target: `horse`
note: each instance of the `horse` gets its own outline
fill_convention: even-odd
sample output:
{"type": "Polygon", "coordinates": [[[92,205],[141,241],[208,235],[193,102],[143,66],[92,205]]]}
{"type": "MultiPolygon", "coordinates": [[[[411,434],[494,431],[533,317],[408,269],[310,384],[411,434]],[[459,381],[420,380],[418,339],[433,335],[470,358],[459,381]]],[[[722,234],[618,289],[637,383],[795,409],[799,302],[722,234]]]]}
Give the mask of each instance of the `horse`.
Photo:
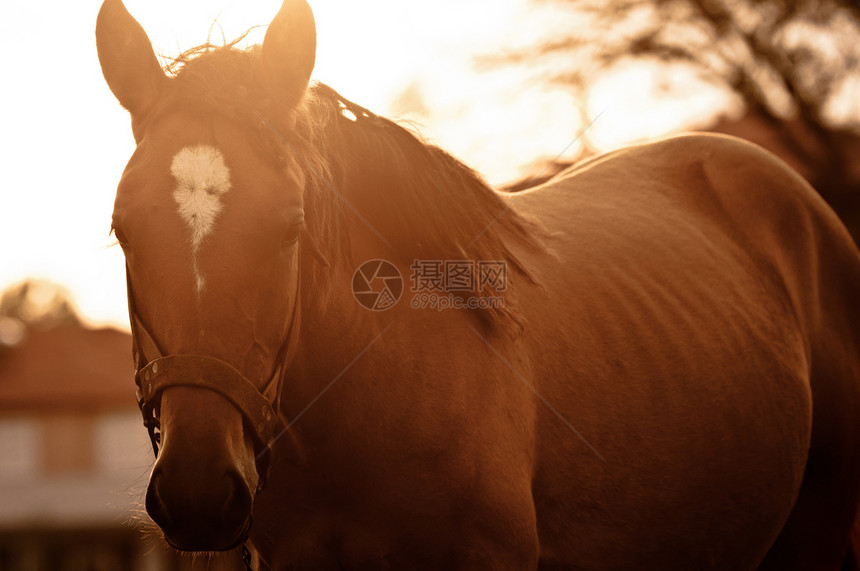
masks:
{"type": "Polygon", "coordinates": [[[145,507],[169,544],[184,552],[243,549],[248,566],[260,569],[838,569],[857,513],[860,475],[860,252],[839,220],[809,184],[779,160],[756,146],[722,135],[688,134],[617,150],[576,166],[538,187],[514,195],[497,192],[476,172],[400,124],[375,114],[312,79],[317,29],[305,0],[285,0],[258,47],[202,46],[162,69],[145,32],[119,0],[104,0],[96,25],[97,50],[106,83],[129,114],[136,146],[118,185],[111,227],[125,254],[138,398],[157,455],[146,490],[145,507]]]}

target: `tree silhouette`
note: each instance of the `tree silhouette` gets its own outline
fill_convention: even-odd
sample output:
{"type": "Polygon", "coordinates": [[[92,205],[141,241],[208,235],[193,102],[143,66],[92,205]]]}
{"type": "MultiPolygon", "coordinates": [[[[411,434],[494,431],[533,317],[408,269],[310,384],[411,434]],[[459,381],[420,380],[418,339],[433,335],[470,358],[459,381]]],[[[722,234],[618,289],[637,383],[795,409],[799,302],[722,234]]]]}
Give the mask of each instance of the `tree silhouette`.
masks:
{"type": "Polygon", "coordinates": [[[64,288],[48,281],[29,279],[6,290],[0,297],[0,319],[15,320],[28,327],[49,327],[66,324],[79,324],[80,320],[69,294],[64,288]]]}
{"type": "Polygon", "coordinates": [[[693,67],[699,78],[740,95],[746,110],[740,119],[724,118],[711,129],[744,137],[770,149],[794,166],[818,189],[844,220],[856,238],[860,239],[860,114],[860,6],[852,0],[532,0],[536,3],[569,9],[581,23],[562,37],[548,39],[542,44],[501,58],[507,64],[539,65],[552,60],[557,65],[546,78],[571,88],[579,100],[585,100],[595,78],[624,62],[634,61],[693,67]]]}

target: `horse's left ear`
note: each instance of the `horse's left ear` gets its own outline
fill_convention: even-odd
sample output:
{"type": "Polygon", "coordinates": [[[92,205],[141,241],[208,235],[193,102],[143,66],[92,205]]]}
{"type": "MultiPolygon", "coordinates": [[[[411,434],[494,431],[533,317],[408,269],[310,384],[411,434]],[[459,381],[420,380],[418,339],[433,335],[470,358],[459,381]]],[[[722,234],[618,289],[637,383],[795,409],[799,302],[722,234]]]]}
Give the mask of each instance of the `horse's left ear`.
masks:
{"type": "Polygon", "coordinates": [[[150,40],[141,26],[131,15],[120,0],[105,0],[97,17],[96,34],[98,55],[106,82],[122,106],[126,108],[133,116],[145,113],[155,102],[167,78],[155,55],[150,40]]]}
{"type": "Polygon", "coordinates": [[[263,67],[272,95],[289,107],[294,107],[299,103],[306,92],[315,63],[316,43],[316,30],[314,18],[311,8],[305,0],[286,0],[270,25],[265,36],[262,48],[263,67]]]}

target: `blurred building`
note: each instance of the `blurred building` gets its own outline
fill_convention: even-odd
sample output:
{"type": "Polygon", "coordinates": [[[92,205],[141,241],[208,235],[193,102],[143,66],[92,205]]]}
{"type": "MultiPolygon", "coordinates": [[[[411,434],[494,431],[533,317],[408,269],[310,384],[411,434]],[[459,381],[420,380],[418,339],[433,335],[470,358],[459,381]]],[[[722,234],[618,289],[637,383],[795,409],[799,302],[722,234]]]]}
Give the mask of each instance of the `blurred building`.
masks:
{"type": "Polygon", "coordinates": [[[212,560],[179,555],[166,547],[142,508],[143,493],[154,457],[135,402],[129,334],[111,329],[89,329],[74,321],[27,327],[21,319],[0,316],[0,571],[167,571],[191,569],[237,569],[235,555],[212,560]]]}

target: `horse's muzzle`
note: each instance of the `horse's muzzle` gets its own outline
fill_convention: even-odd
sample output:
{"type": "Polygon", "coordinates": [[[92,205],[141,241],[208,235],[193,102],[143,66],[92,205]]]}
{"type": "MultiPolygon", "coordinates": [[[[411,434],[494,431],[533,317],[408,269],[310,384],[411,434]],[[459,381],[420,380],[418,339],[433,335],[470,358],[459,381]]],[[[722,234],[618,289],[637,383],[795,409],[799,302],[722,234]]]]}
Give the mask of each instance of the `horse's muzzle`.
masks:
{"type": "Polygon", "coordinates": [[[245,538],[249,529],[253,499],[252,492],[238,472],[229,472],[217,480],[202,482],[171,481],[170,476],[157,466],[150,479],[146,495],[146,509],[150,516],[161,529],[167,542],[177,549],[184,551],[224,551],[238,546],[245,538]]]}

